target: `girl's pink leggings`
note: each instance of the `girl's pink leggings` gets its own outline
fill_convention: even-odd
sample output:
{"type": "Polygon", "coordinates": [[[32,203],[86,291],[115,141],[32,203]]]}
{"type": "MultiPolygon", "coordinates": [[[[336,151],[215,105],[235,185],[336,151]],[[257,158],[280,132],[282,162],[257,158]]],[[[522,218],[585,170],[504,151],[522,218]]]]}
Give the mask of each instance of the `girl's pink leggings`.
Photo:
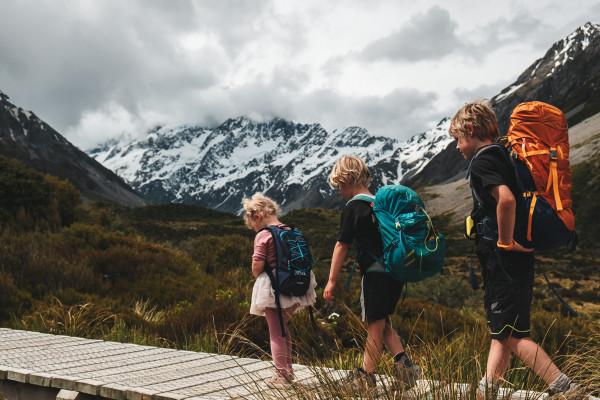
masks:
{"type": "Polygon", "coordinates": [[[292,355],[292,340],[287,326],[290,318],[298,306],[295,305],[288,308],[282,309],[283,323],[286,336],[282,338],[280,323],[277,308],[265,308],[265,314],[269,329],[271,351],[275,368],[277,369],[278,373],[291,379],[293,378],[292,355]]]}

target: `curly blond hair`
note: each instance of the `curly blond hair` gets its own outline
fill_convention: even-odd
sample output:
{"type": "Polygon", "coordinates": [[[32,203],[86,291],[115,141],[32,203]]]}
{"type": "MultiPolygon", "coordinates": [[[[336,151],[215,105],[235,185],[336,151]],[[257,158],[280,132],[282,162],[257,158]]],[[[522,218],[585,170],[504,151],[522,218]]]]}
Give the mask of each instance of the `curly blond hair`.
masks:
{"type": "Polygon", "coordinates": [[[470,126],[473,130],[473,136],[481,140],[490,140],[495,141],[499,136],[499,130],[496,115],[490,106],[488,101],[484,99],[467,104],[458,111],[452,119],[449,130],[449,134],[456,139],[467,136],[470,126]]]}
{"type": "Polygon", "coordinates": [[[329,176],[330,183],[335,189],[341,185],[351,185],[349,186],[360,185],[366,187],[370,185],[371,176],[370,172],[365,162],[360,157],[352,155],[344,155],[338,160],[329,176]]]}
{"type": "Polygon", "coordinates": [[[252,229],[251,223],[253,220],[253,215],[258,214],[264,217],[272,215],[276,216],[280,214],[281,210],[278,204],[273,200],[265,196],[260,193],[256,193],[249,199],[245,199],[242,201],[243,207],[245,211],[244,216],[245,225],[252,229]]]}

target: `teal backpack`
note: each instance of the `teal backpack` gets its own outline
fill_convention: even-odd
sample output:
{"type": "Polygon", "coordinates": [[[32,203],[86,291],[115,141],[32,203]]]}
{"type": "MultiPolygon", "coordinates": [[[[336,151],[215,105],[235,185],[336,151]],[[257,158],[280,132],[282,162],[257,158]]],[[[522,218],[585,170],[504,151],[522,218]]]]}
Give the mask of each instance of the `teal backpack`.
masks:
{"type": "Polygon", "coordinates": [[[370,202],[378,223],[383,242],[383,257],[377,257],[370,253],[368,253],[385,267],[385,272],[398,281],[409,282],[417,282],[435,275],[440,272],[443,266],[445,257],[445,240],[442,234],[436,230],[429,216],[426,212],[424,204],[417,193],[403,185],[388,185],[380,188],[377,192],[375,198],[364,195],[357,195],[348,202],[359,200],[370,202]]]}

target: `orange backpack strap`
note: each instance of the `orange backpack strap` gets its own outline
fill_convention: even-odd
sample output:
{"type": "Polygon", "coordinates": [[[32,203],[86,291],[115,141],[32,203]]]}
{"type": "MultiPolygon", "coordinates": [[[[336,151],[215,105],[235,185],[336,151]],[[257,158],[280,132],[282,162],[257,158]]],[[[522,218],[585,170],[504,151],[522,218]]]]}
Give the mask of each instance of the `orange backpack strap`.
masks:
{"type": "Polygon", "coordinates": [[[536,191],[534,192],[524,192],[523,195],[525,197],[532,197],[532,201],[530,207],[528,216],[527,233],[527,240],[531,242],[532,240],[532,221],[536,203],[537,201],[538,192],[536,191]]]}

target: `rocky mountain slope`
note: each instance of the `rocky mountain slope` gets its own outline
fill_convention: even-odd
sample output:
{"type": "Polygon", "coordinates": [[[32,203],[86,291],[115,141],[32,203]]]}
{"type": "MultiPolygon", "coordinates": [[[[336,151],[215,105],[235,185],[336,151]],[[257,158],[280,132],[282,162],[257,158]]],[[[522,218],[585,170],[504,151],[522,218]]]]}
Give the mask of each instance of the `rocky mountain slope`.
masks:
{"type": "Polygon", "coordinates": [[[39,171],[53,175],[63,179],[67,179],[81,192],[84,201],[95,200],[108,200],[131,206],[147,203],[139,196],[119,177],[70,143],[61,135],[31,112],[23,110],[10,102],[8,96],[0,92],[0,154],[12,158],[18,159],[26,165],[39,171]]]}
{"type": "Polygon", "coordinates": [[[522,102],[535,100],[547,102],[561,109],[567,116],[570,126],[600,112],[600,24],[594,23],[587,23],[563,39],[555,43],[542,58],[537,60],[519,76],[517,80],[492,99],[492,104],[498,116],[501,134],[506,133],[509,123],[509,116],[514,107],[522,102]]]}

